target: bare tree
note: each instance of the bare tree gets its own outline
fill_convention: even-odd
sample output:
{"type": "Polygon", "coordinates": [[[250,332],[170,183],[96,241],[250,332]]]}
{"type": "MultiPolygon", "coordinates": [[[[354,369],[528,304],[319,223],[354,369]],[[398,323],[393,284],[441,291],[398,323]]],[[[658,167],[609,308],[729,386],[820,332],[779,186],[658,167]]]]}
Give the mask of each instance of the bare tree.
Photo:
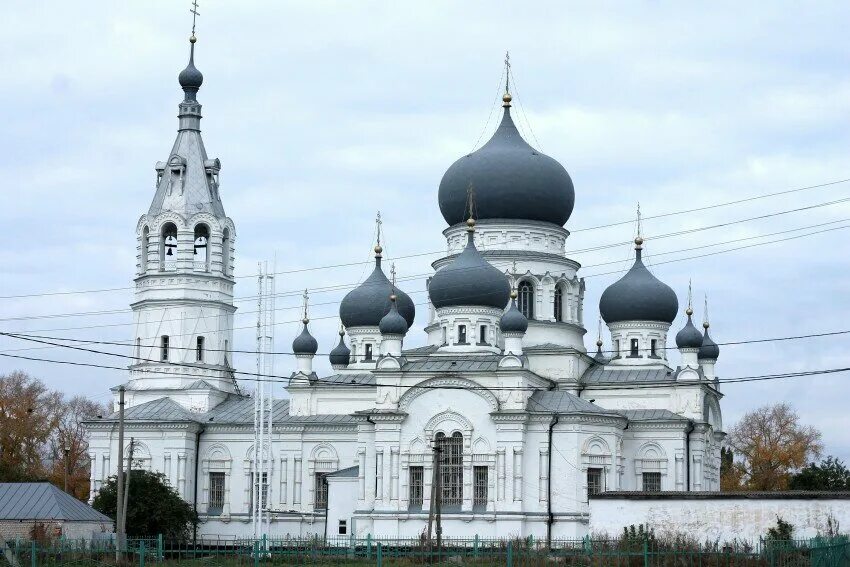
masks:
{"type": "Polygon", "coordinates": [[[58,486],[63,487],[67,478],[67,489],[69,493],[82,500],[87,500],[89,493],[90,461],[88,455],[88,444],[85,431],[82,424],[85,420],[112,413],[109,407],[79,395],[62,401],[56,425],[49,442],[53,463],[50,476],[52,482],[58,486]]]}

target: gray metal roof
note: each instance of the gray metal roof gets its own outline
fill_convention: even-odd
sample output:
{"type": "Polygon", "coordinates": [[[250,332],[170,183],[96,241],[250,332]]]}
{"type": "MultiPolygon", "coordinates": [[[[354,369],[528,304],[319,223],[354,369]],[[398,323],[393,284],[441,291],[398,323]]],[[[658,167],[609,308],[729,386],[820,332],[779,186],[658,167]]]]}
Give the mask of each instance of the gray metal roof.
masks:
{"type": "Polygon", "coordinates": [[[550,391],[535,391],[529,399],[527,407],[527,411],[562,413],[590,413],[611,414],[615,413],[604,409],[592,403],[566,391],[558,390],[552,390],[550,391]]]}
{"type": "Polygon", "coordinates": [[[110,518],[106,516],[47,482],[38,483],[0,483],[0,520],[60,520],[72,522],[113,522],[110,518]]]}
{"type": "Polygon", "coordinates": [[[321,384],[337,384],[339,385],[352,384],[363,385],[361,384],[372,385],[376,385],[376,380],[374,374],[367,372],[361,373],[347,373],[337,374],[321,378],[317,381],[321,384]]]}
{"type": "Polygon", "coordinates": [[[474,371],[494,371],[498,369],[498,365],[501,355],[484,355],[482,356],[466,356],[462,358],[442,357],[434,357],[426,359],[409,361],[402,366],[402,371],[440,371],[451,372],[474,371]]]}
{"type": "Polygon", "coordinates": [[[624,367],[618,368],[610,366],[605,366],[597,365],[589,368],[582,377],[583,384],[600,384],[623,383],[648,382],[670,382],[675,381],[675,378],[670,370],[666,368],[654,368],[624,367]]]}
{"type": "Polygon", "coordinates": [[[599,303],[600,315],[607,324],[624,321],[659,321],[672,323],[678,311],[678,300],[675,291],[657,278],[647,269],[642,260],[642,252],[639,246],[636,250],[635,262],[629,271],[621,278],[603,290],[599,303]]]}
{"type": "Polygon", "coordinates": [[[483,306],[503,310],[508,303],[510,294],[510,285],[505,274],[485,260],[475,246],[472,232],[468,232],[468,242],[462,253],[458,255],[447,265],[439,269],[428,283],[428,295],[435,308],[455,306],[483,306]]]}
{"type": "Polygon", "coordinates": [[[630,421],[667,421],[671,420],[680,421],[688,421],[688,419],[667,409],[643,409],[641,410],[616,410],[616,412],[625,416],[630,421]]]}
{"type": "Polygon", "coordinates": [[[412,355],[429,354],[437,351],[439,347],[434,345],[426,345],[424,346],[406,349],[403,350],[403,355],[412,355]]]}
{"type": "MultiPolygon", "coordinates": [[[[183,407],[171,398],[164,397],[155,400],[130,407],[125,410],[125,420],[132,421],[147,421],[151,420],[160,421],[197,421],[197,416],[183,407]]],[[[115,421],[119,418],[117,412],[105,418],[104,421],[115,421]]]]}
{"type": "Polygon", "coordinates": [[[393,287],[381,268],[381,255],[375,255],[375,268],[368,278],[357,287],[347,293],[340,304],[339,313],[341,321],[346,328],[368,326],[377,327],[380,321],[389,311],[391,306],[390,295],[395,292],[397,299],[397,308],[399,312],[405,319],[409,329],[413,324],[416,310],[413,302],[408,295],[401,290],[393,287]]]}
{"type": "Polygon", "coordinates": [[[355,466],[350,467],[338,470],[327,474],[326,477],[337,478],[356,478],[359,473],[359,467],[355,465],[355,466]]]}

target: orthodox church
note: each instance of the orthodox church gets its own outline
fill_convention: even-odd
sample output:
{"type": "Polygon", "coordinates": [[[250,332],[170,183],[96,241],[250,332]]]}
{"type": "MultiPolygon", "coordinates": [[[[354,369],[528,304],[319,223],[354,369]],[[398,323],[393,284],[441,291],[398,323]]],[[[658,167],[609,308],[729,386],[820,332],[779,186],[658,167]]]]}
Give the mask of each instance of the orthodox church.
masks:
{"type": "MultiPolygon", "coordinates": [[[[688,299],[687,321],[668,349],[668,333],[680,307],[676,293],[648,270],[641,257],[643,240],[637,236],[632,267],[602,294],[598,310],[609,331],[611,348],[604,352],[601,333],[594,354],[585,348],[584,281],[565,247],[576,193],[566,168],[526,143],[511,118],[511,94],[504,93],[502,122],[486,145],[452,163],[441,179],[437,198],[446,226],[447,250],[428,282],[429,309],[418,314],[412,301],[386,273],[380,244],[374,247],[374,271],[339,304],[340,336],[314,338],[305,309],[302,331],[292,344],[295,362],[285,398],[270,401],[270,442],[255,448],[256,402],[240,388],[232,363],[237,225],[226,215],[219,189],[220,160],[208,157],[200,132],[201,108],[197,96],[204,77],[194,64],[194,35],[188,65],[178,76],[183,92],[176,139],[165,161],[156,162],[154,200],[138,222],[134,310],[135,352],[126,383],[112,390],[125,398],[125,439],[133,438],[133,466],[160,472],[199,515],[198,536],[251,536],[259,513],[266,518],[261,530],[273,537],[317,535],[416,537],[426,528],[430,510],[439,503],[444,533],[456,536],[562,538],[588,533],[588,496],[603,491],[718,491],[720,448],[724,436],[715,366],[720,351],[709,335],[707,320],[698,330],[688,299]],[[424,325],[428,346],[405,349],[405,338],[415,324],[424,325]],[[320,343],[330,352],[331,376],[313,370],[320,343]]],[[[92,498],[127,456],[130,446],[118,447],[118,413],[89,422],[92,498]]]]}

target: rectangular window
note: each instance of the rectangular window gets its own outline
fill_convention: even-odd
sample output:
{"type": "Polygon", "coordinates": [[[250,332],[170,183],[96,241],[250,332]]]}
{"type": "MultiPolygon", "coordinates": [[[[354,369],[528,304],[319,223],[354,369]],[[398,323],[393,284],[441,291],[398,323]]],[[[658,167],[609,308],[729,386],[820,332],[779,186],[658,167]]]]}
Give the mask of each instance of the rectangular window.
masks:
{"type": "Polygon", "coordinates": [[[221,514],[224,505],[225,485],[225,472],[211,472],[209,475],[209,498],[208,513],[211,515],[217,515],[221,514]]]}
{"type": "Polygon", "coordinates": [[[372,344],[368,343],[367,342],[364,346],[364,361],[371,361],[372,359],[372,344]]]}
{"type": "Polygon", "coordinates": [[[203,362],[204,358],[204,344],[205,338],[199,335],[196,340],[196,361],[203,362]]]}
{"type": "Polygon", "coordinates": [[[445,345],[447,344],[447,327],[442,327],[442,344],[445,345]]]}
{"type": "Polygon", "coordinates": [[[326,473],[315,473],[314,510],[326,510],[328,502],[328,485],[326,477],[326,473]]]}
{"type": "Polygon", "coordinates": [[[409,469],[409,505],[410,509],[421,510],[423,505],[424,489],[424,470],[422,466],[411,466],[409,469]]]}
{"type": "Polygon", "coordinates": [[[458,325],[458,344],[467,344],[467,330],[466,325],[458,325]]]}
{"type": "Polygon", "coordinates": [[[451,437],[447,437],[441,433],[436,438],[440,453],[440,486],[442,494],[442,503],[445,508],[453,508],[457,509],[462,505],[463,499],[463,439],[461,433],[454,433],[451,437]]]}
{"type": "Polygon", "coordinates": [[[601,493],[604,489],[603,486],[603,480],[602,469],[598,468],[587,468],[587,490],[588,496],[601,493]]]}
{"type": "Polygon", "coordinates": [[[480,326],[479,335],[479,344],[487,344],[487,327],[486,325],[482,325],[480,326]]]}
{"type": "Polygon", "coordinates": [[[255,473],[251,473],[251,492],[249,501],[251,510],[255,510],[255,499],[257,492],[257,482],[259,478],[260,484],[261,504],[264,509],[268,508],[268,482],[267,473],[264,472],[260,477],[255,473]]]}
{"type": "Polygon", "coordinates": [[[347,535],[347,520],[339,520],[338,523],[338,535],[347,535]]]}
{"type": "Polygon", "coordinates": [[[653,357],[657,357],[657,339],[651,339],[651,354],[649,354],[653,357]]]}
{"type": "Polygon", "coordinates": [[[630,340],[630,352],[629,357],[639,357],[639,340],[635,338],[630,340]]]}
{"type": "Polygon", "coordinates": [[[169,361],[169,336],[163,335],[161,338],[161,361],[169,361]]]}
{"type": "Polygon", "coordinates": [[[487,505],[488,491],[488,466],[475,466],[473,469],[474,487],[473,494],[473,507],[479,509],[485,509],[487,505]]]}
{"type": "Polygon", "coordinates": [[[615,356],[618,357],[620,356],[620,341],[619,339],[614,341],[615,345],[615,356]]]}
{"type": "Polygon", "coordinates": [[[643,487],[643,491],[648,492],[657,492],[661,491],[661,472],[643,472],[642,475],[643,487]]]}

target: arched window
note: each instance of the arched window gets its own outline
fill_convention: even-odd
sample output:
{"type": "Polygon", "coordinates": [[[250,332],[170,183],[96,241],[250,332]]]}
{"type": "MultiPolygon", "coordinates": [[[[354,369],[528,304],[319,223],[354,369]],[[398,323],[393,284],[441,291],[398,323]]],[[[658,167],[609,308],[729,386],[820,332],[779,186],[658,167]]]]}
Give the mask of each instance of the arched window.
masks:
{"type": "Polygon", "coordinates": [[[160,265],[162,270],[172,270],[176,269],[177,250],[177,229],[175,225],[169,222],[163,225],[161,233],[160,254],[160,265]]]}
{"type": "Polygon", "coordinates": [[[463,438],[461,432],[455,432],[449,437],[441,432],[436,434],[436,440],[440,453],[440,467],[441,475],[440,482],[442,494],[442,505],[448,507],[461,507],[463,500],[463,438]]]}
{"type": "Polygon", "coordinates": [[[555,321],[559,322],[563,321],[563,291],[561,287],[556,285],[554,293],[554,315],[555,321]]]}
{"type": "Polygon", "coordinates": [[[522,281],[518,287],[518,308],[528,320],[533,319],[534,313],[534,295],[532,283],[527,281],[522,281]]]}
{"type": "Polygon", "coordinates": [[[204,224],[197,224],[194,230],[194,269],[197,271],[207,271],[209,254],[208,250],[209,228],[204,224]]]}
{"type": "Polygon", "coordinates": [[[149,227],[145,226],[142,232],[142,236],[140,244],[141,251],[140,266],[140,273],[143,274],[147,272],[148,254],[149,232],[149,227]]]}
{"type": "Polygon", "coordinates": [[[230,267],[230,245],[231,247],[229,229],[225,228],[223,232],[222,239],[222,272],[226,277],[229,273],[230,267]]]}

